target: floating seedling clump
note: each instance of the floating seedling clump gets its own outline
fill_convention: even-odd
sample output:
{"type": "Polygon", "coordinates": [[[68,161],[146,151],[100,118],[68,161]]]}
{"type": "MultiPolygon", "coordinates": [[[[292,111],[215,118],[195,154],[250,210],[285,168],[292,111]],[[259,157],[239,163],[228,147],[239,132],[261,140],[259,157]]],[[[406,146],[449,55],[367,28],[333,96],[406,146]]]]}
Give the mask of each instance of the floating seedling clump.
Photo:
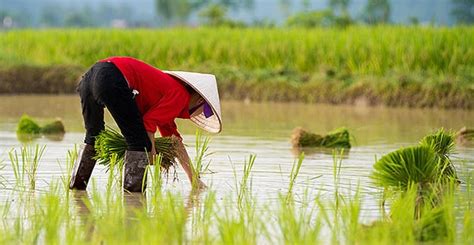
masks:
{"type": "Polygon", "coordinates": [[[350,140],[350,136],[349,132],[346,128],[342,128],[336,129],[330,132],[326,135],[320,135],[312,133],[307,131],[299,127],[294,129],[291,138],[291,142],[294,148],[305,147],[311,147],[334,148],[351,148],[350,140]]]}
{"type": "Polygon", "coordinates": [[[65,133],[65,129],[64,125],[60,119],[56,119],[56,120],[46,125],[40,128],[42,129],[40,130],[42,134],[63,134],[65,133]]]}
{"type": "Polygon", "coordinates": [[[20,118],[17,128],[17,134],[18,138],[22,141],[27,141],[41,136],[42,134],[48,138],[55,139],[62,139],[65,133],[65,128],[63,123],[60,119],[56,119],[54,122],[49,123],[42,127],[30,117],[25,114],[20,118]]]}
{"type": "MultiPolygon", "coordinates": [[[[121,134],[112,128],[108,127],[108,128],[102,131],[96,138],[95,144],[96,156],[98,163],[103,165],[110,166],[110,161],[113,155],[117,155],[117,159],[122,163],[127,146],[125,139],[121,134]]],[[[164,171],[168,171],[170,167],[176,164],[175,157],[176,159],[177,155],[173,141],[170,137],[156,137],[155,140],[155,145],[156,153],[162,156],[161,162],[161,166],[164,171]]]]}
{"type": "Polygon", "coordinates": [[[41,131],[41,127],[31,118],[28,115],[24,114],[20,119],[17,129],[17,134],[22,134],[39,135],[41,131]]]}

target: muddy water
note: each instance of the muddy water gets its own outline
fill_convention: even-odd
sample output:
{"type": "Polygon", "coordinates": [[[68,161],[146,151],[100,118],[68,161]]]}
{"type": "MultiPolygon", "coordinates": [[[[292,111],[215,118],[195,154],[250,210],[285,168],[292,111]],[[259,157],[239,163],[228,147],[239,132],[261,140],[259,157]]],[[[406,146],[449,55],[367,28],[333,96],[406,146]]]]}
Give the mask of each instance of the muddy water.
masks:
{"type": "MultiPolygon", "coordinates": [[[[346,191],[354,190],[358,183],[364,194],[364,206],[363,215],[369,219],[377,216],[376,210],[379,190],[373,188],[368,177],[372,169],[374,159],[401,146],[416,144],[421,137],[440,127],[456,130],[464,126],[474,127],[474,111],[341,106],[323,105],[310,105],[294,103],[250,103],[223,101],[222,106],[224,129],[222,134],[212,137],[210,148],[212,154],[206,159],[211,161],[210,169],[214,172],[203,176],[204,181],[222,196],[235,188],[234,168],[239,178],[244,162],[251,153],[257,155],[253,171],[253,190],[257,198],[263,201],[275,198],[278,191],[285,191],[288,185],[288,177],[297,152],[293,151],[289,142],[289,137],[293,128],[297,126],[302,126],[314,132],[322,133],[341,126],[347,127],[354,136],[354,147],[344,155],[341,170],[340,187],[346,191]]],[[[40,165],[38,173],[37,190],[45,190],[51,181],[59,179],[64,173],[66,152],[82,142],[83,129],[78,96],[0,96],[0,158],[6,166],[0,173],[7,179],[7,186],[0,191],[0,200],[4,201],[12,198],[11,184],[14,180],[13,171],[9,165],[8,152],[22,145],[16,138],[15,127],[19,117],[25,113],[44,122],[52,118],[61,117],[65,123],[68,132],[62,141],[53,141],[43,138],[32,142],[48,146],[40,165]]],[[[333,171],[333,155],[329,152],[307,152],[296,186],[296,191],[301,192],[306,188],[329,196],[334,192],[333,171]]],[[[474,169],[474,146],[457,146],[455,158],[458,170],[474,169]]],[[[195,127],[188,121],[178,121],[179,127],[184,136],[184,140],[192,156],[194,155],[194,139],[195,127]]],[[[189,184],[182,172],[178,171],[181,181],[168,183],[166,188],[185,193],[189,192],[189,184]]],[[[99,165],[94,171],[93,178],[100,187],[106,180],[105,169],[99,165]]],[[[109,124],[114,125],[109,115],[106,120],[109,124]]]]}

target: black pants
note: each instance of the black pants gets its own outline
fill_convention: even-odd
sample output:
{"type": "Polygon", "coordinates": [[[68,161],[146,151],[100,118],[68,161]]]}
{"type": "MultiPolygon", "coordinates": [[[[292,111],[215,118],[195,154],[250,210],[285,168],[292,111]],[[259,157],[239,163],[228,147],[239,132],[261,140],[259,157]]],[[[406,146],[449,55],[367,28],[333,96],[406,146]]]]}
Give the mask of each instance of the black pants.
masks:
{"type": "Polygon", "coordinates": [[[94,145],[96,136],[104,129],[104,107],[107,107],[117,124],[125,138],[127,145],[127,150],[134,151],[149,151],[151,148],[151,143],[148,137],[143,123],[142,116],[138,109],[133,97],[133,93],[124,77],[120,71],[113,63],[103,62],[99,62],[92,66],[83,77],[79,84],[78,90],[81,98],[82,112],[84,120],[86,132],[85,141],[86,144],[94,145]]]}

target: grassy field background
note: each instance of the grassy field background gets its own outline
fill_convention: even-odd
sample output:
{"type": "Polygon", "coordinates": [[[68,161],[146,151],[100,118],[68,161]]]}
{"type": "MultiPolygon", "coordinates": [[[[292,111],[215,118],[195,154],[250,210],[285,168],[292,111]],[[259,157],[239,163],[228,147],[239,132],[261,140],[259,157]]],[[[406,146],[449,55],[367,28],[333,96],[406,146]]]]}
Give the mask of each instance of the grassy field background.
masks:
{"type": "Polygon", "coordinates": [[[105,57],[117,55],[137,57],[161,69],[178,70],[190,70],[217,74],[221,94],[225,98],[239,99],[339,103],[365,103],[377,105],[425,107],[474,108],[474,27],[456,27],[452,28],[388,26],[370,27],[355,26],[345,29],[252,29],[180,28],[154,30],[150,29],[126,30],[86,29],[18,30],[0,33],[0,78],[2,82],[0,93],[70,93],[81,73],[96,61],[105,57]],[[36,81],[36,85],[28,87],[36,81]]]}

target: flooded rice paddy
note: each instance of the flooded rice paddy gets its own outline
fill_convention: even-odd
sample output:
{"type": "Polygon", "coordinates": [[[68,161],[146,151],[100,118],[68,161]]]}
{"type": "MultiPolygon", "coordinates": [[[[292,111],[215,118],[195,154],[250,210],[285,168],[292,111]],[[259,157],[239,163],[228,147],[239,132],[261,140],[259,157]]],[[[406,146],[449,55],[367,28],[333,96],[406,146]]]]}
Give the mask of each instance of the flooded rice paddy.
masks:
{"type": "MultiPolygon", "coordinates": [[[[402,146],[414,145],[425,135],[441,127],[457,130],[464,126],[474,127],[474,111],[456,110],[420,109],[318,105],[291,103],[265,103],[222,101],[222,111],[224,127],[222,134],[212,136],[208,155],[204,163],[210,162],[209,172],[203,175],[204,182],[216,193],[217,201],[222,200],[227,194],[235,191],[237,179],[241,179],[243,166],[251,154],[257,155],[252,171],[252,191],[259,204],[278,199],[278,193],[285,192],[288,188],[290,172],[299,152],[291,148],[290,139],[291,132],[296,126],[301,126],[313,132],[322,133],[343,126],[347,127],[353,136],[353,148],[343,154],[337,191],[352,193],[359,187],[363,197],[361,211],[362,222],[368,223],[380,217],[378,209],[381,190],[373,187],[369,178],[375,159],[402,146]]],[[[16,124],[23,112],[43,122],[58,117],[63,119],[67,132],[62,140],[42,138],[34,140],[30,144],[46,145],[46,149],[38,168],[37,175],[36,192],[47,192],[50,182],[61,179],[66,173],[65,165],[67,152],[83,141],[83,132],[79,101],[78,96],[0,96],[0,159],[5,166],[0,172],[4,179],[4,187],[0,187],[0,203],[15,203],[15,199],[23,190],[14,187],[15,178],[8,155],[14,149],[19,149],[22,143],[18,141],[15,131],[16,124]]],[[[294,196],[303,196],[304,192],[330,199],[335,191],[333,152],[329,151],[314,150],[305,153],[305,158],[294,188],[294,196]]],[[[474,145],[457,146],[453,157],[456,167],[461,174],[474,169],[474,145]]],[[[165,180],[165,189],[182,194],[185,198],[190,192],[190,186],[183,172],[178,168],[179,181],[165,180]]],[[[192,158],[195,154],[194,145],[195,127],[188,121],[177,121],[192,158]]],[[[99,190],[105,191],[107,182],[108,174],[104,166],[96,166],[92,178],[99,190]]],[[[106,120],[110,125],[114,125],[109,115],[106,120]]],[[[75,198],[83,198],[84,194],[77,194],[75,198]]]]}

